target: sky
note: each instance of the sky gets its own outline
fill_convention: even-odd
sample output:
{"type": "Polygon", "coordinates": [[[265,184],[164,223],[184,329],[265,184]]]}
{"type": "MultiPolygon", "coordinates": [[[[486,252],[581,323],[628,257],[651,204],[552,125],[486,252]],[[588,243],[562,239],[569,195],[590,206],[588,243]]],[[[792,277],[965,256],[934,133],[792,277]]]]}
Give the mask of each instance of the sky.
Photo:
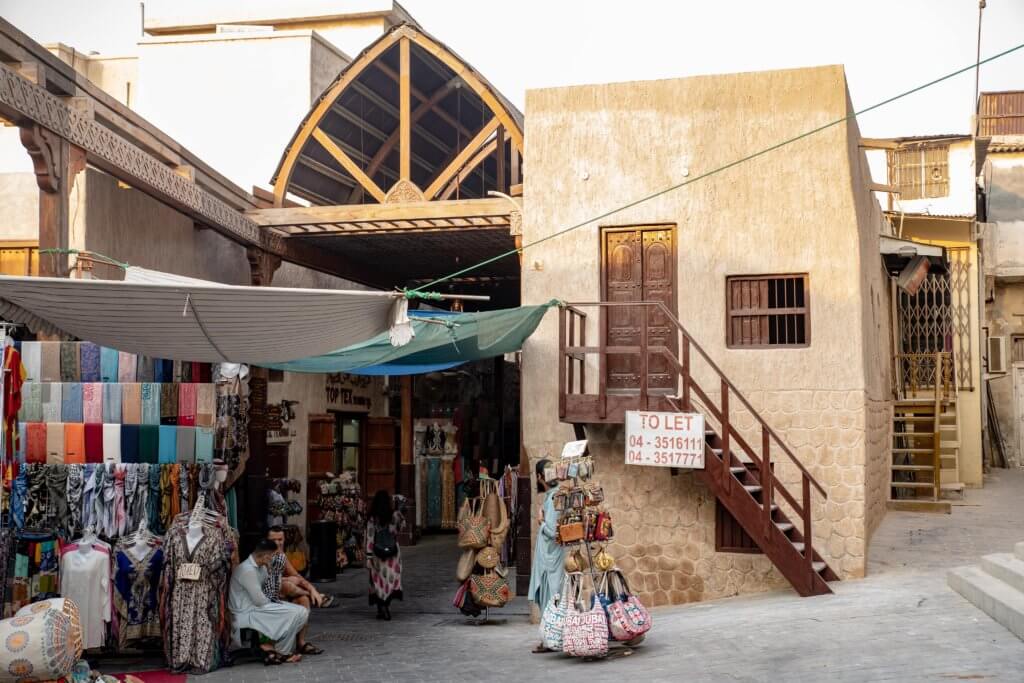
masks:
{"type": "MultiPolygon", "coordinates": [[[[457,52],[522,109],[526,89],[586,83],[652,79],[840,63],[845,65],[854,108],[863,108],[975,62],[978,0],[699,0],[612,2],[608,0],[517,0],[511,3],[491,0],[402,0],[401,4],[430,32],[457,52]]],[[[141,30],[138,0],[0,0],[0,15],[40,42],[63,42],[80,50],[112,54],[132,54],[141,30]]],[[[968,132],[974,105],[974,71],[860,118],[861,134],[872,137],[968,132]]],[[[982,56],[992,55],[1024,41],[1024,0],[987,0],[982,29],[982,56]]],[[[1024,54],[1023,50],[981,68],[981,90],[1024,89],[1024,54]]],[[[179,0],[212,4],[245,0],[179,0]]]]}

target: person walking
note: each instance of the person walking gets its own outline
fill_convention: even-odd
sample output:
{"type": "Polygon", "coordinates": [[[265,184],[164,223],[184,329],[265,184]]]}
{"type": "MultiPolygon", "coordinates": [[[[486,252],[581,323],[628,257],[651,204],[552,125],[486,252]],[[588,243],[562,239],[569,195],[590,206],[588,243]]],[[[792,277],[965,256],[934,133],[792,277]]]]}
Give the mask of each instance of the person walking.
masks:
{"type": "MultiPolygon", "coordinates": [[[[546,459],[542,459],[535,464],[536,487],[538,494],[543,494],[543,500],[538,519],[539,526],[532,560],[531,577],[528,593],[529,600],[535,603],[542,615],[552,596],[560,590],[565,576],[563,547],[556,540],[558,516],[554,506],[554,496],[558,488],[556,481],[549,482],[545,480],[545,468],[552,463],[546,459]]],[[[542,642],[532,651],[536,653],[552,652],[542,642]]]]}
{"type": "Polygon", "coordinates": [[[377,607],[377,619],[391,620],[390,603],[395,599],[402,600],[403,596],[401,575],[402,571],[401,555],[397,540],[398,532],[404,525],[404,520],[400,512],[394,509],[391,495],[386,490],[378,490],[372,501],[368,518],[366,536],[366,563],[369,581],[369,604],[377,607]]]}

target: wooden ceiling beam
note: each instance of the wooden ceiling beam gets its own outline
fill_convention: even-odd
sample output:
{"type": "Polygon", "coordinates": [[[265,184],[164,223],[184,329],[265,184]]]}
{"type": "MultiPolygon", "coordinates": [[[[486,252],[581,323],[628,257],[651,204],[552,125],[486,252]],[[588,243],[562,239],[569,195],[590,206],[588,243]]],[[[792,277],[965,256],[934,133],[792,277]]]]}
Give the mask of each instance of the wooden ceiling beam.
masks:
{"type": "Polygon", "coordinates": [[[442,201],[427,201],[386,204],[370,204],[254,209],[246,212],[246,216],[261,227],[297,225],[312,223],[350,223],[380,221],[433,219],[438,220],[447,220],[470,217],[500,217],[509,221],[509,214],[514,208],[507,199],[500,197],[479,199],[442,201]]]}
{"type": "Polygon", "coordinates": [[[498,140],[496,137],[483,146],[465,165],[451,181],[439,197],[440,200],[447,200],[478,166],[498,148],[498,140]]]}
{"type": "Polygon", "coordinates": [[[424,197],[432,200],[444,187],[462,168],[466,163],[495,131],[500,123],[498,117],[495,116],[477,132],[473,138],[435,178],[432,182],[424,191],[424,197]]]}
{"type": "Polygon", "coordinates": [[[317,128],[313,132],[313,136],[357,182],[361,185],[379,202],[384,202],[385,192],[369,177],[363,171],[341,148],[337,143],[321,129],[317,128]]]}
{"type": "MultiPolygon", "coordinates": [[[[441,108],[435,108],[434,113],[445,122],[467,137],[472,136],[472,131],[468,130],[462,123],[441,108]]],[[[399,84],[400,75],[385,64],[381,62],[375,62],[374,66],[392,80],[399,84]]],[[[416,98],[420,103],[424,103],[430,100],[430,96],[426,95],[418,89],[412,86],[410,90],[412,96],[416,98]]],[[[447,74],[438,74],[443,78],[447,77],[447,74]]],[[[463,80],[457,76],[458,81],[463,80]]]]}
{"type": "Polygon", "coordinates": [[[399,173],[400,179],[411,180],[411,129],[410,58],[410,42],[408,38],[404,38],[399,42],[400,58],[399,89],[399,143],[400,154],[399,173]]]}

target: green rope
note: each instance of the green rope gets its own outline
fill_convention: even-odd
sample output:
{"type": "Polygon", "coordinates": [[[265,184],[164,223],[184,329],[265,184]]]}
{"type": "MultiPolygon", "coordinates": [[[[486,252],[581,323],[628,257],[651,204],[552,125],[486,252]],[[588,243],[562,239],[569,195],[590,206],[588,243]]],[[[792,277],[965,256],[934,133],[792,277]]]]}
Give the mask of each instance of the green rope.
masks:
{"type": "Polygon", "coordinates": [[[919,86],[847,115],[801,134],[748,155],[689,179],[635,200],[534,241],[485,260],[411,290],[415,292],[434,287],[446,281],[466,274],[507,257],[521,253],[528,248],[558,237],[585,226],[712,176],[833,127],[903,98],[921,91],[978,67],[1006,56],[1024,47],[1024,43],[974,63],[919,86]]]}
{"type": "Polygon", "coordinates": [[[419,300],[438,301],[442,301],[442,294],[438,292],[423,292],[418,289],[402,289],[401,291],[407,300],[421,299],[419,300]]]}
{"type": "Polygon", "coordinates": [[[39,255],[46,254],[65,254],[72,255],[85,254],[103,261],[109,264],[123,268],[127,268],[130,264],[118,261],[105,255],[89,251],[84,251],[72,248],[42,248],[38,250],[39,255]]]}

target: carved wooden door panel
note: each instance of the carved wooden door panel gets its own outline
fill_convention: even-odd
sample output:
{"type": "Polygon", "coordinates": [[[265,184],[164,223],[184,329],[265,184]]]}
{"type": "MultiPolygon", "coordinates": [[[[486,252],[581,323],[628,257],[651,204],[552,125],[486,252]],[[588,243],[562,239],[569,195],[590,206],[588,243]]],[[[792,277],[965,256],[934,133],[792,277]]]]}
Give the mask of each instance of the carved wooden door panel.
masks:
{"type": "MultiPolygon", "coordinates": [[[[675,261],[673,240],[674,232],[671,228],[638,228],[634,229],[606,229],[603,233],[602,289],[604,300],[613,302],[664,301],[671,311],[675,309],[675,261]]],[[[606,345],[611,346],[639,346],[642,316],[640,307],[610,307],[607,316],[606,345]]],[[[607,360],[607,389],[639,391],[640,382],[639,371],[640,359],[638,354],[609,354],[607,360]]],[[[675,329],[659,310],[648,309],[648,345],[653,346],[664,345],[675,353],[676,341],[675,329]]],[[[670,390],[676,386],[675,377],[666,359],[652,354],[648,362],[649,388],[670,390]]]]}

